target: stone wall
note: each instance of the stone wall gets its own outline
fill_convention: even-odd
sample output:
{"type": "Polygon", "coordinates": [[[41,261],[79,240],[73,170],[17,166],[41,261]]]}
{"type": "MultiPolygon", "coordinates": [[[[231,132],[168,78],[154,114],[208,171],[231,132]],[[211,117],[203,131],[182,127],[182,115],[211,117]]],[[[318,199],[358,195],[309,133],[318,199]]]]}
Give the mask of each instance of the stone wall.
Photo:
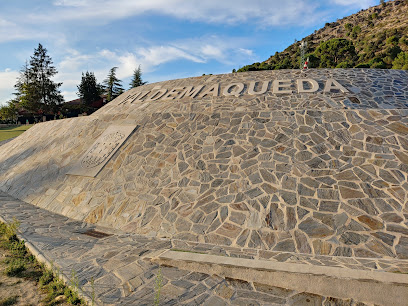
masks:
{"type": "Polygon", "coordinates": [[[36,125],[16,139],[0,147],[0,189],[25,201],[79,220],[110,226],[145,235],[279,251],[340,256],[408,258],[408,95],[408,72],[382,70],[339,69],[299,71],[294,70],[254,72],[183,79],[146,85],[127,92],[91,116],[43,123],[36,125]],[[67,174],[101,134],[111,125],[134,125],[135,130],[94,178],[67,174]],[[192,86],[196,89],[205,85],[196,96],[178,98],[185,87],[192,86]],[[312,81],[305,82],[300,91],[298,80],[316,80],[318,89],[312,81]],[[266,93],[260,94],[265,83],[266,93]]]}

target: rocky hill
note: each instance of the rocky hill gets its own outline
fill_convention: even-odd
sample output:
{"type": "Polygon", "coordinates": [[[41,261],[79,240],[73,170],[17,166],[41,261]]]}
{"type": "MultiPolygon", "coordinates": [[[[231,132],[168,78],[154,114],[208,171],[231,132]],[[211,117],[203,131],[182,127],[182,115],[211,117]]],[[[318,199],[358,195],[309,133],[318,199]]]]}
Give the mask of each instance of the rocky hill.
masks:
{"type": "MultiPolygon", "coordinates": [[[[302,40],[307,42],[306,56],[310,59],[309,68],[381,68],[408,69],[408,0],[394,0],[370,8],[330,23],[326,23],[325,27],[321,28],[302,40]]],[[[300,42],[296,42],[281,52],[277,52],[266,61],[242,67],[238,71],[270,70],[299,68],[301,64],[300,55],[300,42]]]]}

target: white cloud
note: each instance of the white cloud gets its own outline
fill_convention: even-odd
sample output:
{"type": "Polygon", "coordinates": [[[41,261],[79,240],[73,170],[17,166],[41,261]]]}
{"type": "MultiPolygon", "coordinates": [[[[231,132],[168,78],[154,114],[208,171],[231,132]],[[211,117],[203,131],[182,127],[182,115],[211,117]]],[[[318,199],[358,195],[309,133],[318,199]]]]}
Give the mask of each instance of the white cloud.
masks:
{"type": "Polygon", "coordinates": [[[77,96],[76,91],[62,91],[61,93],[63,96],[65,100],[65,101],[69,101],[73,100],[78,99],[78,94],[77,96]]]}
{"type": "Polygon", "coordinates": [[[205,56],[216,58],[220,58],[223,57],[222,50],[217,46],[206,44],[208,45],[204,45],[201,49],[202,54],[205,56]]]}
{"type": "Polygon", "coordinates": [[[251,57],[255,55],[254,54],[252,50],[241,48],[236,49],[243,54],[251,57]]]}
{"type": "MultiPolygon", "coordinates": [[[[253,61],[255,57],[252,50],[243,48],[247,41],[242,39],[212,36],[177,41],[169,45],[153,45],[149,47],[138,48],[124,51],[105,49],[92,53],[84,54],[74,49],[66,49],[66,54],[56,66],[59,73],[55,76],[55,81],[59,82],[63,82],[62,89],[65,99],[68,100],[76,98],[76,87],[80,82],[82,72],[89,71],[94,72],[98,82],[102,82],[106,78],[109,68],[114,67],[118,67],[117,74],[118,78],[122,80],[131,77],[135,68],[141,65],[143,73],[151,73],[158,69],[160,65],[180,60],[203,64],[211,61],[215,61],[225,64],[233,64],[243,59],[248,62],[253,61]]],[[[182,71],[177,71],[177,75],[184,76],[182,71]]],[[[127,83],[123,85],[127,88],[127,83]]]]}
{"type": "Polygon", "coordinates": [[[340,5],[347,6],[357,7],[362,9],[375,5],[379,3],[379,1],[369,0],[331,0],[332,3],[340,5]]]}
{"type": "Polygon", "coordinates": [[[35,39],[40,38],[45,36],[46,34],[35,30],[35,29],[28,27],[23,26],[25,25],[15,23],[7,20],[0,16],[0,43],[10,41],[18,40],[35,39]]]}
{"type": "Polygon", "coordinates": [[[191,53],[185,51],[181,48],[173,46],[155,46],[148,48],[141,48],[136,51],[137,54],[144,59],[147,63],[157,65],[171,61],[179,59],[186,59],[198,63],[204,63],[205,61],[199,57],[191,54],[191,53]]]}
{"type": "Polygon", "coordinates": [[[16,80],[19,74],[19,72],[7,68],[3,71],[0,71],[0,105],[13,98],[14,86],[16,82],[16,80]]]}
{"type": "Polygon", "coordinates": [[[269,25],[308,24],[317,20],[319,16],[316,13],[316,9],[319,5],[316,1],[308,0],[287,0],[283,2],[276,0],[254,0],[250,3],[246,0],[208,0],[204,1],[200,0],[140,0],[136,1],[132,0],[86,0],[82,1],[76,0],[60,0],[54,2],[54,10],[52,14],[35,15],[31,14],[30,18],[37,21],[42,20],[52,21],[59,20],[79,20],[93,22],[97,22],[114,20],[151,13],[157,13],[185,20],[199,21],[209,23],[230,24],[234,24],[252,21],[251,22],[265,26],[269,25]],[[303,18],[307,15],[309,18],[303,18]]]}
{"type": "Polygon", "coordinates": [[[57,6],[64,6],[81,7],[86,6],[86,1],[82,0],[57,0],[59,1],[54,1],[54,3],[53,4],[57,6]]]}

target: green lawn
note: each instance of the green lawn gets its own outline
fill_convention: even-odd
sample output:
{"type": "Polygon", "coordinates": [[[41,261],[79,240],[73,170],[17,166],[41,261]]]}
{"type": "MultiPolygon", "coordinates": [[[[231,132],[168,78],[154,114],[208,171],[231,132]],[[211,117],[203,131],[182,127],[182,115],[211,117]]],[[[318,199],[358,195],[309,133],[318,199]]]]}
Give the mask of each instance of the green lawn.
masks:
{"type": "Polygon", "coordinates": [[[20,135],[21,134],[25,131],[29,129],[32,125],[22,125],[24,126],[14,127],[0,128],[0,141],[6,140],[20,135]]]}

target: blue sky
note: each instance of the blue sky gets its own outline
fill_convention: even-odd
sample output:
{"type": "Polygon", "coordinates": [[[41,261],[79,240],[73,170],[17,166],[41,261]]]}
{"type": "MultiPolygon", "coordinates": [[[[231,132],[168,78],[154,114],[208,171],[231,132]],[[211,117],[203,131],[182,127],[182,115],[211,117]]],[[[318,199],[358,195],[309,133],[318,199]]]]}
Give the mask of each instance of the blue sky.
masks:
{"type": "Polygon", "coordinates": [[[144,80],[150,82],[210,74],[229,73],[232,69],[264,60],[277,51],[281,51],[296,40],[300,40],[325,24],[376,4],[380,1],[367,0],[234,0],[39,0],[0,0],[0,105],[11,98],[18,72],[40,42],[47,49],[59,73],[53,79],[63,83],[61,90],[66,100],[75,99],[82,72],[92,71],[101,83],[111,67],[118,66],[118,76],[123,82],[127,90],[133,70],[141,65],[144,80]]]}

